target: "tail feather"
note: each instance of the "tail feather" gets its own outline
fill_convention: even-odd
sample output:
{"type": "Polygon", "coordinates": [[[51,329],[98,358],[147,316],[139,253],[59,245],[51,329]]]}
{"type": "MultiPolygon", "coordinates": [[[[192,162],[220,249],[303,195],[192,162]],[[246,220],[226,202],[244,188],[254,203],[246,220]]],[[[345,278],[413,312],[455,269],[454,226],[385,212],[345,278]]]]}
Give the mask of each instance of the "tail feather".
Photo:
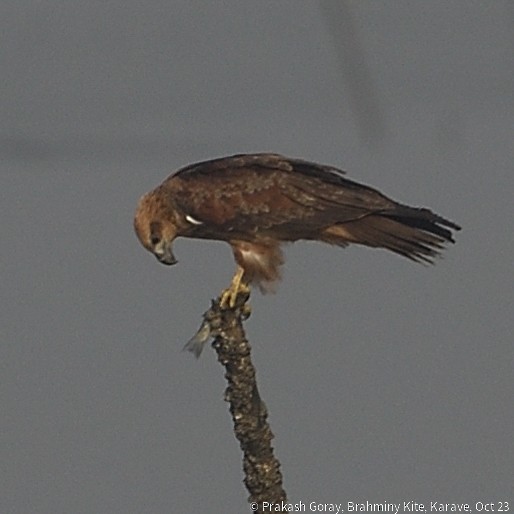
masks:
{"type": "Polygon", "coordinates": [[[461,228],[459,225],[436,214],[426,208],[416,208],[400,205],[391,213],[384,212],[383,215],[400,223],[432,233],[440,236],[447,241],[454,242],[451,231],[447,229],[460,230],[461,228]]]}
{"type": "Polygon", "coordinates": [[[427,209],[410,209],[403,215],[397,211],[391,214],[372,214],[363,218],[330,227],[327,231],[327,242],[345,246],[349,243],[357,243],[372,247],[381,247],[418,262],[432,263],[434,258],[438,256],[447,242],[454,242],[451,231],[441,225],[452,228],[456,230],[461,229],[456,224],[434,214],[427,209]]]}

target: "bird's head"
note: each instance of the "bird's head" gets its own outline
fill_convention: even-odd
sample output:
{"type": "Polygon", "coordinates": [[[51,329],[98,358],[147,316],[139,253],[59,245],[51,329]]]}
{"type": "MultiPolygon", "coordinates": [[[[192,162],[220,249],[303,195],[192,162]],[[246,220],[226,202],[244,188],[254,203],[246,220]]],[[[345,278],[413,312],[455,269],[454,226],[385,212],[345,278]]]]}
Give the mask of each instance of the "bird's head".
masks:
{"type": "Polygon", "coordinates": [[[140,200],[136,212],[134,220],[134,225],[135,231],[141,243],[148,251],[152,252],[161,263],[168,265],[176,264],[177,262],[172,250],[172,244],[177,235],[177,228],[173,206],[169,199],[157,190],[145,194],[140,200]]]}

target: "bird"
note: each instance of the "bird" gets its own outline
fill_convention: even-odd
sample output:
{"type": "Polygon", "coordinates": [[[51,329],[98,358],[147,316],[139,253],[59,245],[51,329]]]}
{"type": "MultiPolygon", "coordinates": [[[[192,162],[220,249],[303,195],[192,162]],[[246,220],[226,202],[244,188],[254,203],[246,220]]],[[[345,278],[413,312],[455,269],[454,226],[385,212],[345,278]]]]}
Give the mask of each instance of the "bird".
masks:
{"type": "Polygon", "coordinates": [[[189,165],[178,170],[167,178],[157,187],[140,198],[134,218],[134,228],[140,243],[164,265],[173,265],[177,263],[173,250],[173,241],[179,237],[224,241],[230,245],[237,265],[230,286],[221,293],[220,302],[222,308],[234,308],[239,293],[249,294],[251,286],[256,286],[264,293],[273,291],[281,277],[281,268],[284,263],[283,244],[301,240],[318,241],[341,247],[356,244],[385,249],[417,262],[432,263],[447,243],[454,243],[453,232],[462,229],[459,225],[423,207],[413,207],[394,201],[376,189],[349,179],[344,171],[331,166],[283,156],[275,153],[253,153],[222,157],[189,165]]]}

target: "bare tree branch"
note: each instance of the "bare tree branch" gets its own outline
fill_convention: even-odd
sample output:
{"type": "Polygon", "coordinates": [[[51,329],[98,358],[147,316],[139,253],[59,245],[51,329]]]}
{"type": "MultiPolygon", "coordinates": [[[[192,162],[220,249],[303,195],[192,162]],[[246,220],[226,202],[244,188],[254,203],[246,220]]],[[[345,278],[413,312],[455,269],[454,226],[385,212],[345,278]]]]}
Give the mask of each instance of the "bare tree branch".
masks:
{"type": "Polygon", "coordinates": [[[225,400],[229,403],[234,426],[234,432],[243,452],[243,467],[245,475],[244,482],[250,494],[249,501],[257,505],[257,510],[252,506],[252,512],[263,512],[263,501],[278,504],[286,501],[286,494],[282,486],[282,479],[279,460],[274,456],[271,442],[274,437],[267,421],[267,409],[258,392],[255,369],[251,361],[251,347],[245,336],[243,322],[249,315],[248,294],[239,294],[234,309],[221,309],[218,299],[212,302],[212,306],[204,315],[204,322],[195,337],[184,347],[198,356],[205,342],[210,338],[214,338],[212,345],[218,355],[218,360],[225,368],[228,385],[225,394],[225,400]]]}

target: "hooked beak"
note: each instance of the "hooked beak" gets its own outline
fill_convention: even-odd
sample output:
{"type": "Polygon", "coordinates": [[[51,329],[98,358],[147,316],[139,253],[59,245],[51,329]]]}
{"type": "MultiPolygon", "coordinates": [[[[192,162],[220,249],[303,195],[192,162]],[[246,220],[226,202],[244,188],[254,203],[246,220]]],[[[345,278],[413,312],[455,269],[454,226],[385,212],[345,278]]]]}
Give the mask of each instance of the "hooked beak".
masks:
{"type": "Polygon", "coordinates": [[[171,243],[166,243],[165,241],[161,241],[154,249],[153,252],[158,261],[166,265],[173,265],[178,262],[174,255],[172,251],[172,247],[171,243]]]}

